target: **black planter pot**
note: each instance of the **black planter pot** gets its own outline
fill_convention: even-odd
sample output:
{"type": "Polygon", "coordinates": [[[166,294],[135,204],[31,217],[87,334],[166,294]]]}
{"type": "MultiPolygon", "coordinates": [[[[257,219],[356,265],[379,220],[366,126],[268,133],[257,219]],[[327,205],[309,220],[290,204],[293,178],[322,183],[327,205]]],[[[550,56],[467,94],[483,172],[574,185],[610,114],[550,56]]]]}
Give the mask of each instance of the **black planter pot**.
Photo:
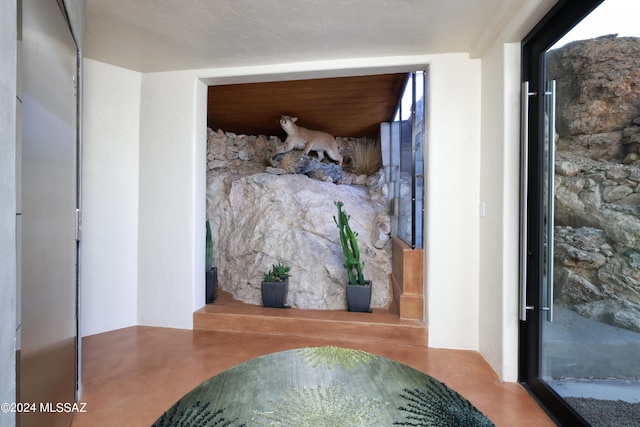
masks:
{"type": "Polygon", "coordinates": [[[264,280],[261,284],[262,299],[264,307],[275,308],[291,308],[285,304],[288,291],[288,278],[283,281],[277,282],[266,282],[264,280]]]}
{"type": "Polygon", "coordinates": [[[354,285],[348,284],[346,289],[348,310],[352,312],[371,312],[370,306],[371,300],[372,281],[366,280],[364,286],[360,285],[354,285]]]}
{"type": "Polygon", "coordinates": [[[205,300],[206,304],[210,304],[214,303],[217,297],[217,267],[213,267],[210,271],[206,271],[206,288],[205,293],[206,291],[205,300]]]}

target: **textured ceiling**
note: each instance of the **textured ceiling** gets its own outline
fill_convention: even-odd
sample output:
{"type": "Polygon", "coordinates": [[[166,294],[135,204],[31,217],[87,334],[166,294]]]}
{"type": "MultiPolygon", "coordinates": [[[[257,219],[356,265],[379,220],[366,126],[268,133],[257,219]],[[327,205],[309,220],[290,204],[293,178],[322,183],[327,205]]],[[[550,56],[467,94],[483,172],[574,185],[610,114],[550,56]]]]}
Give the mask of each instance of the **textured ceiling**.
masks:
{"type": "Polygon", "coordinates": [[[103,62],[143,72],[260,65],[308,61],[464,52],[470,52],[493,32],[500,30],[501,17],[508,16],[514,7],[521,5],[522,0],[227,0],[87,0],[84,47],[85,56],[103,62]]]}

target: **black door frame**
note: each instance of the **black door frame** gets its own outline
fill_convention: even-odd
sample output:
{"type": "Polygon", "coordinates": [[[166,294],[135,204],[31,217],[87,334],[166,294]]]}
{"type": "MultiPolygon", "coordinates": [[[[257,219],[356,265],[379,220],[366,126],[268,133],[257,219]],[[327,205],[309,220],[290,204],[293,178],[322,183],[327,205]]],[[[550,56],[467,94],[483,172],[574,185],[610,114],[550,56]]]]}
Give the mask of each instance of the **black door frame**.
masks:
{"type": "Polygon", "coordinates": [[[526,294],[525,305],[534,308],[526,311],[527,321],[520,320],[519,359],[519,381],[536,397],[558,424],[563,425],[590,425],[553,390],[540,380],[541,335],[543,296],[542,288],[544,247],[543,240],[544,232],[544,202],[543,198],[544,174],[545,97],[537,94],[545,94],[545,52],[565,34],[605,0],[560,0],[522,42],[522,82],[529,81],[529,96],[527,168],[526,184],[526,217],[524,246],[526,262],[525,268],[526,294]]]}

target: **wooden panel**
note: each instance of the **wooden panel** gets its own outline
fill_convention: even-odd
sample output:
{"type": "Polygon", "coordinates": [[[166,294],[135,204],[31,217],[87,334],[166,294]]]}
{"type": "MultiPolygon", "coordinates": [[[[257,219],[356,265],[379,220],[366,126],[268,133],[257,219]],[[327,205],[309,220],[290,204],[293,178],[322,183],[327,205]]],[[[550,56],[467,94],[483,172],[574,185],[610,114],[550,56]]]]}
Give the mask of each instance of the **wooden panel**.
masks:
{"type": "Polygon", "coordinates": [[[220,129],[226,132],[251,135],[275,135],[284,138],[286,135],[279,125],[279,118],[283,114],[299,117],[298,125],[309,128],[328,132],[335,136],[366,137],[375,138],[379,130],[379,123],[391,120],[405,83],[407,73],[380,75],[243,84],[211,86],[208,93],[208,126],[215,130],[220,129]]]}
{"type": "Polygon", "coordinates": [[[401,307],[399,314],[401,319],[416,319],[423,320],[424,314],[424,297],[421,295],[409,295],[403,294],[400,298],[399,306],[401,307]]]}
{"type": "Polygon", "coordinates": [[[404,319],[423,319],[424,313],[424,251],[420,249],[412,249],[404,242],[398,238],[392,239],[392,280],[394,300],[397,302],[400,317],[404,319]]]}

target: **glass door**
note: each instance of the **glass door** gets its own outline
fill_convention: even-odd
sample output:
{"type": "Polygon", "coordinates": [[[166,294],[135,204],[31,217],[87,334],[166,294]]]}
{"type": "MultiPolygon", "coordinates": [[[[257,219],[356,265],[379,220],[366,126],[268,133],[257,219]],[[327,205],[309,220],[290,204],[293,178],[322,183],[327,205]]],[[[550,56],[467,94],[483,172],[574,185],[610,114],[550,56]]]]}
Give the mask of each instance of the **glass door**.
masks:
{"type": "Polygon", "coordinates": [[[561,1],[534,31],[524,44],[523,123],[523,231],[521,317],[521,379],[551,412],[561,425],[590,425],[599,426],[640,425],[640,292],[640,94],[640,38],[632,37],[640,34],[640,6],[624,0],[586,1],[561,1]],[[628,30],[624,26],[625,21],[632,23],[628,30]]]}

